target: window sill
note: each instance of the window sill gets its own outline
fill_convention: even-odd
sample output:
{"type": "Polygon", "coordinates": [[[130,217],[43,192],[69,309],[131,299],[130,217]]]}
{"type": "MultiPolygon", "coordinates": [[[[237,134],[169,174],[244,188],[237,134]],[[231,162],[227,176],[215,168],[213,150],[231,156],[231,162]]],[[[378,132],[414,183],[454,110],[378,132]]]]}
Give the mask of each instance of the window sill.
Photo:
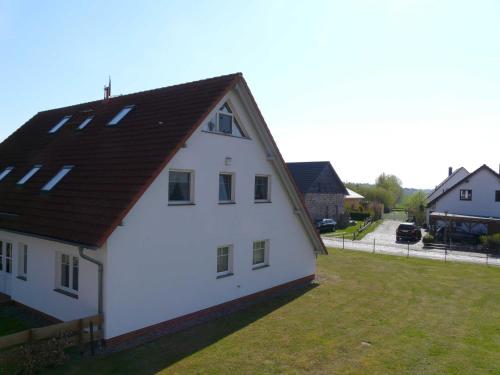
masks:
{"type": "Polygon", "coordinates": [[[237,203],[234,201],[219,201],[218,204],[222,205],[235,204],[237,203]]]}
{"type": "Polygon", "coordinates": [[[18,278],[16,279],[24,280],[22,281],[27,281],[27,277],[26,276],[22,276],[20,275],[16,277],[18,278]]]}
{"type": "Polygon", "coordinates": [[[257,204],[260,203],[273,203],[269,200],[256,200],[253,202],[257,204]]]}
{"type": "Polygon", "coordinates": [[[196,204],[192,202],[180,202],[178,203],[174,202],[170,202],[169,201],[168,206],[192,206],[196,204]]]}
{"type": "Polygon", "coordinates": [[[269,264],[263,264],[261,265],[257,265],[252,268],[252,270],[257,270],[269,267],[269,264]]]}
{"type": "Polygon", "coordinates": [[[250,138],[248,137],[242,136],[244,137],[237,136],[235,135],[222,132],[216,131],[202,130],[203,133],[219,135],[235,138],[239,139],[250,140],[250,138]]]}
{"type": "Polygon", "coordinates": [[[75,299],[78,299],[78,295],[64,290],[63,289],[55,288],[54,291],[62,294],[75,299]]]}
{"type": "Polygon", "coordinates": [[[232,273],[226,273],[228,274],[219,275],[215,278],[218,279],[229,277],[235,275],[232,273]]]}

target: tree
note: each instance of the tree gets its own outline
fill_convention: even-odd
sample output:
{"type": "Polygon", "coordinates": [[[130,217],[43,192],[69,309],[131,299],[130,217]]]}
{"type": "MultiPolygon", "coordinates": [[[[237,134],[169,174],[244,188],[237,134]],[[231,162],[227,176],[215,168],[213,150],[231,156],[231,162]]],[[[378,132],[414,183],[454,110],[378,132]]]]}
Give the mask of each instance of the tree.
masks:
{"type": "Polygon", "coordinates": [[[427,201],[426,194],[422,191],[418,191],[406,197],[403,202],[403,205],[407,211],[410,218],[415,217],[417,224],[423,224],[426,220],[425,209],[427,201]]]}
{"type": "Polygon", "coordinates": [[[383,172],[376,180],[376,186],[383,189],[389,193],[388,200],[386,204],[387,208],[392,209],[401,198],[403,190],[401,180],[397,176],[393,175],[387,175],[383,172]]]}

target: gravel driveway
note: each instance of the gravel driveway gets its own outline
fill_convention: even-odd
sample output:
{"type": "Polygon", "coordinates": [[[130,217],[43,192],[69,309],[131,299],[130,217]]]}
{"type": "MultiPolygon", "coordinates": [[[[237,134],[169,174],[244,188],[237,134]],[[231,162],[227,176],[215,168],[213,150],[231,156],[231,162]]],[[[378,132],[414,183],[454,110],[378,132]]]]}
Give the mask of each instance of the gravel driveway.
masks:
{"type": "MultiPolygon", "coordinates": [[[[396,244],[396,233],[397,227],[403,222],[394,220],[384,220],[374,231],[368,234],[363,238],[362,242],[373,242],[374,238],[378,243],[386,245],[396,244]]],[[[412,247],[423,248],[423,245],[421,241],[417,243],[412,243],[412,247]]]]}

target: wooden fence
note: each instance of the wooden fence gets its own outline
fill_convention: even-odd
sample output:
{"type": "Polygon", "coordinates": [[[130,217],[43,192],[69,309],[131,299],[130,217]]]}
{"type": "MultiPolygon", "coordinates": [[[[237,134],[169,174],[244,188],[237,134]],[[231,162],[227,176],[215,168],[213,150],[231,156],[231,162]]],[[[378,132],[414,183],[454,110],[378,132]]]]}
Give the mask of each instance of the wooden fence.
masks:
{"type": "MultiPolygon", "coordinates": [[[[67,347],[79,345],[83,349],[84,344],[89,343],[93,344],[97,340],[102,337],[102,333],[99,329],[103,322],[102,316],[96,315],[90,317],[59,323],[44,327],[30,329],[4,336],[0,336],[0,350],[9,349],[16,346],[53,338],[64,336],[67,340],[67,347]]],[[[91,349],[93,352],[93,345],[91,345],[91,349]]]]}

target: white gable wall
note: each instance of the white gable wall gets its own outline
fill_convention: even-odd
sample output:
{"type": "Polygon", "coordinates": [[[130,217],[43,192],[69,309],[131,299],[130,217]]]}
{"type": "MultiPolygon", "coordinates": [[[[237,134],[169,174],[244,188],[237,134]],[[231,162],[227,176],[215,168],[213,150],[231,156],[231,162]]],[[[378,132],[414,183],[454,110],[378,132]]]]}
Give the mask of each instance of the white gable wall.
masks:
{"type": "Polygon", "coordinates": [[[117,228],[107,241],[108,256],[105,271],[105,291],[106,339],[210,307],[307,276],[315,274],[315,257],[313,247],[271,163],[266,157],[266,153],[235,95],[229,94],[233,111],[237,113],[239,122],[250,136],[250,140],[204,132],[199,128],[148,189],[126,217],[123,226],[117,228]],[[170,168],[194,170],[194,206],[168,206],[168,172],[170,168]],[[234,246],[233,268],[234,276],[216,279],[216,247],[229,244],[234,246]],[[218,204],[219,172],[231,172],[235,174],[235,204],[218,204]],[[270,241],[270,267],[252,270],[252,241],[265,239],[270,241]],[[271,174],[271,203],[254,203],[254,179],[256,174],[271,174]],[[226,156],[232,158],[231,166],[225,165],[226,156]]]}
{"type": "Polygon", "coordinates": [[[432,210],[439,212],[444,212],[448,211],[449,213],[465,215],[493,217],[500,217],[500,202],[495,202],[495,190],[500,190],[500,179],[488,171],[483,169],[444,195],[433,205],[432,210]],[[472,189],[472,201],[464,201],[460,200],[460,189],[472,189]]]}

